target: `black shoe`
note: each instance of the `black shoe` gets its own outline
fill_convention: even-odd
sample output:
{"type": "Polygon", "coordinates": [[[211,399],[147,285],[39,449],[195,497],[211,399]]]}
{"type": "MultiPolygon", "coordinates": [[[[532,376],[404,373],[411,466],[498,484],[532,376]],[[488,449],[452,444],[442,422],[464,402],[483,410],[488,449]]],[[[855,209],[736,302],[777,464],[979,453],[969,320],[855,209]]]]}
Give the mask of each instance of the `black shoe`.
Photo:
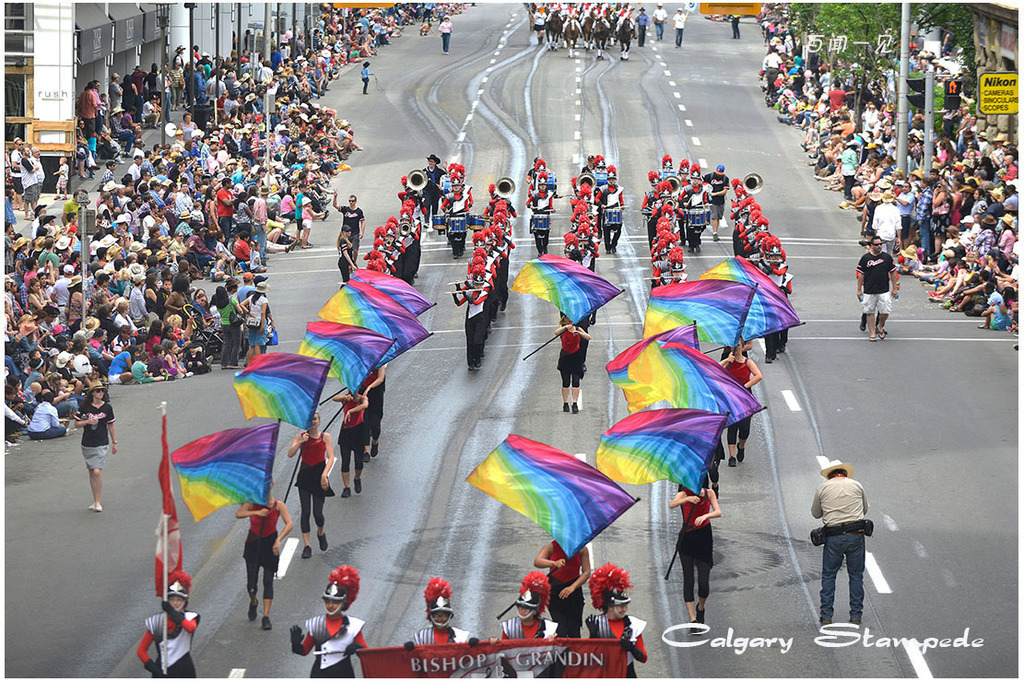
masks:
{"type": "Polygon", "coordinates": [[[786,345],[784,344],[777,349],[778,354],[779,353],[785,353],[786,351],[786,345]]]}
{"type": "Polygon", "coordinates": [[[765,360],[766,364],[770,364],[773,363],[777,356],[773,355],[766,355],[765,360]]]}
{"type": "Polygon", "coordinates": [[[860,323],[859,328],[861,332],[865,332],[867,329],[867,325],[866,316],[862,315],[860,323]]]}
{"type": "Polygon", "coordinates": [[[563,409],[562,407],[563,412],[568,413],[570,412],[570,408],[568,403],[563,403],[563,409]]]}
{"type": "Polygon", "coordinates": [[[363,452],[362,456],[363,458],[363,462],[365,463],[370,461],[371,460],[371,456],[369,453],[363,452]]]}
{"type": "Polygon", "coordinates": [[[345,498],[347,498],[351,496],[351,490],[349,487],[345,487],[342,492],[340,497],[345,498]]]}
{"type": "Polygon", "coordinates": [[[737,463],[738,462],[743,462],[745,450],[742,448],[737,447],[736,456],[737,463]]]}
{"type": "Polygon", "coordinates": [[[832,619],[830,618],[820,617],[818,622],[822,625],[831,625],[832,623],[832,619]]]}
{"type": "Polygon", "coordinates": [[[361,493],[362,489],[361,479],[357,478],[356,478],[353,483],[354,489],[357,494],[361,493]]]}
{"type": "Polygon", "coordinates": [[[328,542],[325,533],[321,533],[317,535],[320,550],[325,552],[328,548],[328,542]]]}
{"type": "Polygon", "coordinates": [[[696,618],[698,623],[705,624],[705,609],[696,608],[696,618]]]}
{"type": "Polygon", "coordinates": [[[695,248],[695,252],[699,254],[701,252],[701,248],[700,246],[696,246],[695,248]]]}
{"type": "Polygon", "coordinates": [[[712,483],[712,491],[715,493],[716,497],[720,497],[720,488],[718,483],[714,483],[713,485],[712,483]]]}
{"type": "Polygon", "coordinates": [[[861,619],[857,618],[859,619],[850,619],[849,623],[852,625],[859,626],[861,625],[861,619]]]}
{"type": "Polygon", "coordinates": [[[262,629],[266,631],[272,630],[272,626],[270,618],[267,616],[262,617],[262,629]]]}
{"type": "Polygon", "coordinates": [[[379,445],[378,441],[375,440],[371,442],[371,449],[370,451],[371,457],[376,457],[378,453],[378,449],[379,445]]]}
{"type": "Polygon", "coordinates": [[[258,609],[257,607],[257,603],[250,603],[248,610],[248,620],[253,622],[256,618],[258,609]]]}
{"type": "Polygon", "coordinates": [[[576,415],[579,411],[579,409],[577,403],[573,402],[571,408],[571,412],[576,415]]]}
{"type": "Polygon", "coordinates": [[[307,559],[312,557],[312,551],[311,546],[307,545],[302,549],[301,559],[307,559]]]}
{"type": "Polygon", "coordinates": [[[736,457],[729,457],[728,462],[728,466],[731,467],[736,467],[737,465],[737,461],[736,457]]]}

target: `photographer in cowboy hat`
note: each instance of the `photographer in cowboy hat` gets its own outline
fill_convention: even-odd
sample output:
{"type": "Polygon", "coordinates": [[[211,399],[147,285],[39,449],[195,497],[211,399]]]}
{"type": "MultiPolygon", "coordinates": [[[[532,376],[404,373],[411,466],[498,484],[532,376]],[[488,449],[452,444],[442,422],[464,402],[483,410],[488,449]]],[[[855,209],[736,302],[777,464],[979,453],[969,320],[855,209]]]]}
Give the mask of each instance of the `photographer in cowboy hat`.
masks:
{"type": "Polygon", "coordinates": [[[819,622],[823,625],[832,624],[836,576],[845,556],[849,578],[850,606],[850,624],[860,625],[864,599],[863,576],[865,561],[865,535],[870,536],[874,525],[864,517],[869,507],[863,486],[852,478],[854,468],[852,464],[835,460],[820,473],[827,480],[816,489],[811,508],[812,517],[823,520],[823,528],[812,531],[812,541],[816,545],[823,544],[823,563],[821,581],[819,622]]]}

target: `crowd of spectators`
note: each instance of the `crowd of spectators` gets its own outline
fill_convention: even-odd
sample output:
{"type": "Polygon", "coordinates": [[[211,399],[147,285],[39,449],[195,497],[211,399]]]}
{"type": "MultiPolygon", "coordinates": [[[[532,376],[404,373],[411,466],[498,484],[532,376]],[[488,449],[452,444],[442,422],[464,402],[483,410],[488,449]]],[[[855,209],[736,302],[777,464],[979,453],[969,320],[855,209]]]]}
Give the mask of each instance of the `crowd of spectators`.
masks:
{"type": "MultiPolygon", "coordinates": [[[[179,47],[166,83],[168,101],[161,103],[159,74],[140,70],[122,82],[116,74],[101,96],[99,82],[90,83],[80,97],[79,113],[96,113],[80,121],[76,175],[89,177],[93,166],[104,165],[97,192],[76,188],[67,199],[47,206],[32,204],[22,179],[37,171],[30,161],[15,175],[11,168],[27,154],[20,139],[7,157],[5,209],[5,426],[8,445],[24,433],[34,438],[63,436],[61,423],[76,413],[89,384],[138,384],[177,380],[209,372],[213,363],[230,370],[276,342],[267,277],[269,255],[312,246],[313,222],[326,220],[334,203],[329,184],[359,147],[350,123],[320,102],[347,62],[363,60],[400,35],[402,26],[423,20],[425,6],[409,4],[380,9],[338,9],[322,4],[309,38],[286,34],[268,61],[245,51],[220,58],[195,51],[195,72],[179,47]],[[171,143],[145,145],[143,129],[153,123],[147,104],[182,113],[171,143]],[[83,237],[79,208],[95,208],[95,228],[83,237]],[[191,109],[208,103],[217,109],[202,126],[193,119],[191,109]],[[19,231],[16,210],[25,211],[27,225],[19,231]]],[[[458,11],[458,7],[436,6],[431,13],[458,11]]]]}
{"type": "MultiPolygon", "coordinates": [[[[883,249],[898,260],[901,274],[913,276],[929,287],[928,298],[955,312],[986,318],[980,327],[1017,332],[1018,257],[1018,150],[1004,132],[993,133],[970,114],[970,99],[963,97],[959,108],[941,113],[941,124],[934,127],[932,166],[925,167],[925,121],[922,113],[911,110],[905,175],[899,168],[894,74],[884,74],[857,87],[844,63],[828,64],[814,52],[805,62],[799,38],[788,28],[783,5],[777,5],[761,17],[766,53],[761,67],[767,105],[778,109],[778,120],[803,132],[801,146],[807,153],[809,165],[825,191],[843,192],[840,209],[854,211],[863,243],[876,234],[883,240],[883,249]]],[[[910,58],[911,75],[933,67],[937,82],[961,75],[947,40],[941,57],[921,49],[910,58]]]]}

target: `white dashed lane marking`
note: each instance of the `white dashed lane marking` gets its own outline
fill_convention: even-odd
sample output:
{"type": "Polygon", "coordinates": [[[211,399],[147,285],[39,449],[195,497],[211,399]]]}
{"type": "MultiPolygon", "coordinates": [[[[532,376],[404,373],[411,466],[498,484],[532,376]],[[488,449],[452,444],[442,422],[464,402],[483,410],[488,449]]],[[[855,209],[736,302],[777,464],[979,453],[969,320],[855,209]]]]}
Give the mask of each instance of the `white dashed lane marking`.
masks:
{"type": "Polygon", "coordinates": [[[691,127],[693,126],[692,120],[686,119],[684,122],[686,126],[691,127]]]}
{"type": "Polygon", "coordinates": [[[698,137],[695,136],[691,138],[694,146],[701,146],[701,143],[698,137]]]}
{"type": "Polygon", "coordinates": [[[892,590],[888,583],[882,574],[881,570],[874,556],[871,552],[866,552],[865,561],[865,568],[869,575],[876,589],[879,594],[891,594],[892,590]]]}
{"type": "MultiPolygon", "coordinates": [[[[682,104],[678,104],[677,106],[680,112],[686,112],[686,106],[682,104]]],[[[678,98],[679,96],[677,92],[675,96],[678,98]]]]}
{"type": "Polygon", "coordinates": [[[292,537],[285,540],[285,545],[280,554],[279,560],[279,564],[276,576],[279,579],[284,578],[286,574],[291,561],[298,546],[299,542],[298,538],[292,537]]]}
{"type": "Polygon", "coordinates": [[[792,391],[788,389],[783,389],[781,393],[790,410],[794,412],[803,411],[792,391]]]}
{"type": "Polygon", "coordinates": [[[232,668],[229,673],[228,678],[244,678],[245,674],[245,668],[232,668]]]}
{"type": "MultiPolygon", "coordinates": [[[[678,92],[673,92],[673,96],[677,99],[680,99],[681,97],[680,93],[678,92]]],[[[684,109],[683,109],[684,111],[686,110],[684,109]]]]}

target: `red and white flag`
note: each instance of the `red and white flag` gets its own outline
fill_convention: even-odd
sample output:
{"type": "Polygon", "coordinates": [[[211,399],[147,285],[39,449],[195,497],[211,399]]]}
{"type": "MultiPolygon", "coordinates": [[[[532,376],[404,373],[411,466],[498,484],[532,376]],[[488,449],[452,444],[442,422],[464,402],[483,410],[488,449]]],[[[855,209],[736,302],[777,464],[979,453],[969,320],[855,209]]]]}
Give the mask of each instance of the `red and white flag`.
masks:
{"type": "Polygon", "coordinates": [[[156,593],[161,599],[165,599],[164,590],[166,574],[182,568],[182,548],[174,498],[170,480],[170,459],[167,438],[166,413],[162,418],[162,457],[158,475],[162,496],[162,512],[156,533],[158,538],[156,547],[155,580],[156,593]],[[165,537],[167,544],[167,552],[168,566],[164,566],[164,547],[165,537]]]}

